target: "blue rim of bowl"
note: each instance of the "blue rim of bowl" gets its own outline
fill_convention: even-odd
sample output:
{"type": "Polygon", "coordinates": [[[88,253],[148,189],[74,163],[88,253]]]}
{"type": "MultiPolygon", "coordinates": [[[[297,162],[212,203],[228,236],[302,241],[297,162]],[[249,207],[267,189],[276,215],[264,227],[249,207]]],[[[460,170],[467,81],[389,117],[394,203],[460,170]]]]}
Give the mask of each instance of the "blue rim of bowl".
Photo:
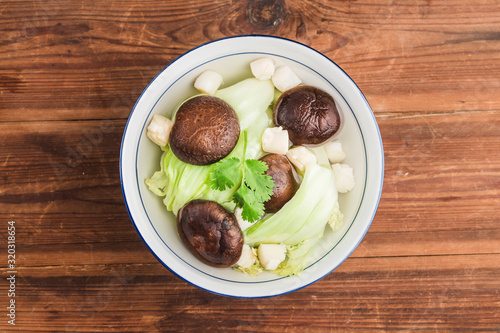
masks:
{"type": "MultiPolygon", "coordinates": [[[[251,35],[238,35],[218,39],[205,43],[193,48],[176,58],[166,66],[150,81],[137,100],[129,116],[125,126],[121,144],[119,165],[120,171],[120,182],[126,208],[133,225],[145,245],[159,262],[180,279],[198,288],[214,294],[228,297],[250,299],[273,297],[282,295],[302,289],[320,280],[331,273],[345,261],[359,245],[364,238],[375,216],[381,197],[384,175],[384,157],[383,146],[380,131],[374,114],[367,100],[359,88],[349,75],[337,64],[320,52],[306,45],[296,41],[281,37],[266,35],[253,34],[251,35]],[[140,233],[131,213],[123,184],[123,169],[122,165],[123,147],[130,119],[143,95],[147,91],[149,87],[162,73],[179,59],[192,52],[207,45],[225,40],[243,37],[252,37],[278,39],[294,43],[309,49],[323,57],[343,72],[346,76],[355,86],[371,114],[378,138],[381,151],[381,176],[380,185],[374,210],[364,231],[359,240],[336,266],[332,267],[328,272],[308,283],[278,294],[265,295],[261,296],[245,296],[221,293],[202,287],[180,275],[167,265],[148,244],[140,233]]],[[[332,83],[319,73],[303,63],[293,59],[267,52],[259,52],[242,52],[225,55],[212,59],[189,70],[171,84],[160,96],[155,103],[150,109],[149,114],[151,113],[160,99],[170,88],[174,84],[185,75],[195,69],[207,63],[214,61],[218,59],[240,54],[266,54],[271,55],[289,60],[299,64],[311,70],[320,76],[341,95],[351,111],[359,128],[359,122],[350,105],[345,98],[332,83]]],[[[212,278],[233,283],[245,283],[256,284],[273,282],[287,277],[278,277],[275,279],[262,281],[246,282],[227,280],[204,272],[184,261],[179,255],[169,248],[152,223],[142,201],[142,195],[139,193],[141,204],[150,223],[158,237],[167,248],[184,263],[194,269],[212,278]]],[[[365,181],[362,196],[356,212],[349,227],[335,245],[328,250],[325,254],[307,267],[306,270],[319,262],[333,250],[342,240],[347,234],[356,219],[362,204],[366,189],[368,168],[368,160],[365,158],[365,181]]],[[[366,157],[366,149],[365,140],[362,132],[360,131],[365,155],[366,157]]],[[[145,124],[142,125],[141,135],[145,128],[145,124]]],[[[137,156],[139,145],[137,145],[136,156],[137,156]]],[[[136,171],[136,180],[138,181],[137,169],[136,171]]]]}

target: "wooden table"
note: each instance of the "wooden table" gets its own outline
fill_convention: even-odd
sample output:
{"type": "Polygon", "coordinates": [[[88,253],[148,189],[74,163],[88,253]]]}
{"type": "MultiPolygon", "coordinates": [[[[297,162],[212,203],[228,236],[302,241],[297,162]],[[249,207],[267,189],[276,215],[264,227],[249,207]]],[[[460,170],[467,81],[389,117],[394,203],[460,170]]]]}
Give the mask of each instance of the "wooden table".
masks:
{"type": "Polygon", "coordinates": [[[45,332],[160,332],[201,331],[310,332],[350,330],[500,331],[500,4],[498,0],[334,1],[300,0],[200,1],[99,1],[55,0],[15,1],[7,0],[0,2],[0,163],[1,167],[0,208],[1,251],[0,331],[45,332]],[[370,102],[381,130],[385,152],[385,181],[379,210],[367,235],[355,252],[334,272],[313,285],[287,295],[266,299],[244,300],[222,297],[197,289],[176,277],[157,261],[142,242],[129,219],[122,198],[118,172],[119,151],[123,129],[135,100],[155,74],[184,52],[200,44],[221,37],[250,33],[269,34],[291,38],[317,49],[339,64],[357,83],[370,102]],[[8,244],[15,244],[15,262],[8,262],[8,244]],[[9,323],[10,308],[15,299],[15,327],[9,323]],[[15,239],[7,233],[12,224],[15,228],[15,239]]]}

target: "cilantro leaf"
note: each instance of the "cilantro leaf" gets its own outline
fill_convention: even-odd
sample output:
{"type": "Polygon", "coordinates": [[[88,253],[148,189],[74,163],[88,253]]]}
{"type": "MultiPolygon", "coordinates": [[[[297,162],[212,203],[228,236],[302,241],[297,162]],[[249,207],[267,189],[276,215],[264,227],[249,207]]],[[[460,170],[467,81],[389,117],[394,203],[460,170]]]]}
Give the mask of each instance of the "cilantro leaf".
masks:
{"type": "Polygon", "coordinates": [[[252,159],[245,159],[246,153],[246,149],[247,135],[245,131],[243,133],[244,147],[242,156],[243,162],[239,159],[235,157],[224,159],[214,164],[209,175],[209,182],[212,189],[223,191],[227,188],[239,187],[233,195],[233,200],[238,207],[242,208],[242,218],[250,222],[258,221],[264,213],[264,202],[268,201],[273,194],[274,182],[271,177],[265,174],[268,168],[267,163],[252,159]]]}
{"type": "Polygon", "coordinates": [[[241,161],[236,157],[231,158],[222,160],[213,165],[212,169],[209,175],[210,179],[210,188],[222,191],[226,189],[227,187],[231,188],[239,181],[240,175],[240,171],[241,161]]]}
{"type": "Polygon", "coordinates": [[[239,189],[235,192],[233,196],[233,200],[242,210],[242,218],[247,221],[254,222],[258,220],[264,213],[264,205],[262,201],[258,200],[255,195],[255,191],[251,189],[243,182],[239,189]]]}
{"type": "Polygon", "coordinates": [[[251,159],[253,160],[245,160],[245,178],[244,180],[247,186],[255,191],[254,195],[257,201],[262,202],[268,201],[273,194],[274,182],[271,177],[265,174],[265,171],[269,168],[265,162],[251,159]]]}
{"type": "Polygon", "coordinates": [[[250,190],[249,190],[243,183],[233,195],[233,201],[239,208],[243,207],[246,201],[247,199],[248,201],[248,194],[250,190]]]}

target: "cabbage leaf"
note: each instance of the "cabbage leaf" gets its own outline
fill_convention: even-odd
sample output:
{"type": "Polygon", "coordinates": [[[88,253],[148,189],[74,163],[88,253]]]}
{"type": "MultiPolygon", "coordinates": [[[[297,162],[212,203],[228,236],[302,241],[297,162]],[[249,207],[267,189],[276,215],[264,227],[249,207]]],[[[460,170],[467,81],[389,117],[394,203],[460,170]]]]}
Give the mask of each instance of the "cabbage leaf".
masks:
{"type": "Polygon", "coordinates": [[[286,245],[294,245],[323,232],[332,214],[338,195],[336,188],[333,172],[330,168],[316,164],[310,164],[306,166],[304,177],[295,195],[275,214],[271,214],[244,231],[245,243],[252,245],[258,245],[262,243],[282,243],[286,245]]]}

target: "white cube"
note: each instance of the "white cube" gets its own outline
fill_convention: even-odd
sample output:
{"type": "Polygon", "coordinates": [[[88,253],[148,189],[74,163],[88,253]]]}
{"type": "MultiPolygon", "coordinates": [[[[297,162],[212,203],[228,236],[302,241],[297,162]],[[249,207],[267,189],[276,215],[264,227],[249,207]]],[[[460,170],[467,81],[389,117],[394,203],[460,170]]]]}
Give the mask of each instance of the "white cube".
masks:
{"type": "Polygon", "coordinates": [[[305,172],[306,165],[311,164],[317,163],[317,158],[315,154],[310,151],[310,150],[303,146],[298,146],[291,149],[287,152],[286,156],[291,163],[301,172],[305,172]]]}
{"type": "Polygon", "coordinates": [[[171,120],[159,114],[155,114],[149,124],[147,128],[146,134],[148,138],[156,144],[162,147],[167,145],[169,138],[170,133],[173,126],[173,124],[171,120]]]}
{"type": "Polygon", "coordinates": [[[289,138],[288,131],[283,129],[282,127],[275,127],[271,128],[267,128],[264,132],[261,139],[262,143],[262,147],[263,151],[270,153],[274,153],[284,155],[288,152],[289,144],[289,138]]]}
{"type": "Polygon", "coordinates": [[[221,75],[215,71],[207,70],[198,76],[194,83],[194,87],[200,91],[207,94],[212,95],[218,90],[222,83],[223,79],[221,75]]]}
{"type": "Polygon", "coordinates": [[[275,71],[275,67],[274,60],[266,57],[267,58],[261,58],[251,62],[250,65],[252,73],[257,79],[262,80],[267,80],[271,78],[275,71]]]}
{"type": "Polygon", "coordinates": [[[243,246],[241,255],[239,259],[236,264],[238,266],[242,268],[248,268],[255,264],[256,258],[256,256],[253,251],[251,247],[246,244],[243,245],[243,246]]]}
{"type": "Polygon", "coordinates": [[[257,251],[259,260],[263,267],[267,270],[272,270],[276,269],[283,260],[285,260],[286,254],[286,246],[282,244],[260,244],[257,251]]]}
{"type": "Polygon", "coordinates": [[[276,69],[272,77],[272,81],[274,85],[279,91],[283,92],[294,87],[298,85],[302,82],[298,76],[287,66],[281,66],[276,69]]]}
{"type": "Polygon", "coordinates": [[[345,159],[346,155],[344,151],[343,152],[342,144],[339,142],[333,141],[325,144],[324,147],[325,150],[329,160],[332,163],[339,163],[343,161],[345,159]]]}
{"type": "Polygon", "coordinates": [[[337,163],[332,165],[334,175],[338,193],[346,193],[350,191],[354,188],[355,184],[354,172],[353,168],[346,164],[341,164],[337,163]]]}

